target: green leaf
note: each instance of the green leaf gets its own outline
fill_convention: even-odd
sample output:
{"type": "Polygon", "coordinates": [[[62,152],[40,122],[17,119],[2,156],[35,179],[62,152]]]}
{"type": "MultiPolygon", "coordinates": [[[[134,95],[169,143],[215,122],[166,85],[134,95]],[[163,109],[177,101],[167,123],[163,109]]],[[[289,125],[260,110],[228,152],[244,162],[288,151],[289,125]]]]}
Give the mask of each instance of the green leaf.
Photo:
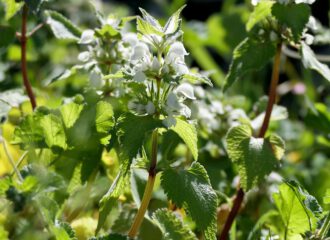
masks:
{"type": "Polygon", "coordinates": [[[148,22],[144,20],[140,17],[138,17],[137,20],[137,29],[138,33],[142,34],[143,35],[155,35],[162,36],[164,35],[162,31],[161,30],[156,28],[155,26],[148,22]]]}
{"type": "Polygon", "coordinates": [[[20,144],[22,148],[31,148],[29,147],[40,148],[45,147],[47,146],[45,142],[44,133],[43,129],[40,124],[40,121],[43,116],[39,114],[32,114],[34,115],[29,115],[24,118],[19,126],[14,130],[15,137],[13,141],[13,144],[20,144]]]}
{"type": "Polygon", "coordinates": [[[302,4],[287,4],[275,3],[272,8],[272,15],[278,20],[280,24],[284,25],[291,29],[292,34],[295,42],[299,42],[305,27],[308,22],[311,12],[310,7],[306,4],[300,3],[302,4]]]}
{"type": "Polygon", "coordinates": [[[195,125],[191,124],[184,120],[177,118],[176,119],[176,125],[170,128],[172,130],[176,133],[177,133],[187,146],[190,150],[195,160],[199,159],[198,158],[198,150],[197,141],[198,143],[197,133],[195,125]]]}
{"type": "Polygon", "coordinates": [[[279,211],[285,228],[284,239],[304,239],[300,236],[308,231],[312,231],[315,229],[317,220],[311,211],[305,206],[303,201],[306,197],[300,194],[296,187],[288,183],[282,183],[279,188],[279,193],[274,193],[273,196],[275,204],[279,211]]]}
{"type": "Polygon", "coordinates": [[[327,189],[325,196],[324,195],[323,200],[324,204],[330,204],[330,189],[327,189]]]}
{"type": "Polygon", "coordinates": [[[180,8],[169,18],[164,27],[164,30],[163,30],[166,35],[176,33],[179,27],[180,27],[180,23],[181,19],[180,20],[180,15],[182,11],[185,7],[187,5],[185,5],[180,8]]]}
{"type": "Polygon", "coordinates": [[[111,104],[104,101],[101,101],[97,103],[96,110],[95,123],[97,132],[101,134],[102,134],[102,138],[100,140],[103,145],[107,145],[109,143],[111,136],[109,132],[113,128],[114,124],[114,119],[113,114],[114,116],[113,110],[111,104]]]}
{"type": "Polygon", "coordinates": [[[205,83],[210,86],[212,87],[213,85],[211,81],[208,77],[198,74],[195,74],[189,73],[190,74],[186,74],[182,75],[182,78],[192,83],[192,84],[201,83],[205,83]]]}
{"type": "Polygon", "coordinates": [[[247,191],[264,181],[264,177],[274,170],[278,164],[284,153],[284,143],[282,139],[276,135],[272,135],[264,139],[262,138],[256,138],[252,137],[252,131],[250,127],[246,125],[230,128],[226,138],[228,154],[230,158],[237,166],[241,181],[241,185],[245,191],[247,191]]]}
{"type": "Polygon", "coordinates": [[[66,140],[66,136],[64,130],[61,119],[57,116],[53,114],[51,114],[44,116],[40,121],[40,126],[42,127],[46,143],[51,150],[66,149],[67,147],[66,140]]]}
{"type": "Polygon", "coordinates": [[[184,208],[196,223],[198,228],[206,232],[205,236],[207,240],[211,239],[215,239],[216,225],[217,196],[210,184],[209,178],[206,171],[202,165],[197,162],[193,162],[190,168],[186,170],[177,170],[170,168],[164,171],[161,177],[161,184],[169,199],[170,199],[180,208],[184,208]]]}
{"type": "Polygon", "coordinates": [[[120,32],[117,30],[112,26],[108,24],[104,25],[101,29],[97,29],[95,32],[97,36],[99,36],[103,38],[107,38],[109,39],[113,38],[120,37],[120,32]]]}
{"type": "Polygon", "coordinates": [[[24,3],[25,2],[17,2],[14,0],[1,0],[5,6],[6,12],[5,19],[8,21],[10,19],[23,7],[24,3]]]}
{"type": "Polygon", "coordinates": [[[0,24],[0,31],[2,35],[2,37],[0,39],[0,49],[5,48],[6,48],[14,41],[15,37],[15,29],[9,26],[1,26],[0,24]]]}
{"type": "Polygon", "coordinates": [[[101,229],[105,222],[108,215],[111,211],[115,204],[118,198],[122,193],[124,190],[126,185],[129,181],[129,171],[130,165],[128,161],[124,162],[126,163],[123,163],[119,172],[107,193],[104,195],[100,201],[99,217],[97,226],[96,233],[101,229]]]}
{"type": "Polygon", "coordinates": [[[70,103],[62,106],[61,106],[60,110],[64,124],[66,128],[71,128],[79,117],[82,110],[83,109],[83,105],[77,104],[73,102],[70,103]]]}
{"type": "Polygon", "coordinates": [[[258,3],[258,4],[254,9],[254,10],[251,14],[246,26],[247,31],[249,31],[257,24],[263,20],[265,20],[270,14],[271,16],[272,8],[273,4],[274,6],[274,2],[272,1],[262,1],[258,3]]]}
{"type": "Polygon", "coordinates": [[[47,17],[47,23],[50,27],[56,38],[63,39],[79,40],[82,33],[81,30],[68,19],[61,14],[55,11],[46,11],[45,13],[47,17]]]}
{"type": "Polygon", "coordinates": [[[230,67],[229,72],[226,78],[226,83],[223,90],[226,90],[237,80],[241,78],[251,71],[256,71],[260,69],[266,65],[271,58],[275,55],[276,51],[276,46],[272,42],[268,41],[262,41],[247,38],[241,42],[236,48],[234,52],[233,60],[230,67]]]}
{"type": "Polygon", "coordinates": [[[147,135],[151,133],[154,129],[162,127],[162,121],[154,118],[150,116],[145,116],[141,117],[130,114],[125,114],[119,117],[118,122],[117,128],[117,132],[119,139],[119,141],[122,147],[122,153],[124,158],[128,157],[130,160],[135,157],[143,145],[144,142],[147,135]]]}
{"type": "Polygon", "coordinates": [[[29,8],[29,10],[30,10],[35,13],[39,12],[40,10],[40,8],[43,3],[44,2],[48,0],[25,0],[26,3],[29,8]]]}
{"type": "Polygon", "coordinates": [[[197,238],[194,234],[187,226],[183,225],[183,224],[182,220],[179,220],[176,215],[172,212],[171,212],[166,209],[158,209],[153,215],[153,219],[158,222],[158,224],[163,234],[163,240],[197,240],[197,238]]]}
{"type": "Polygon", "coordinates": [[[329,81],[330,81],[330,70],[328,66],[318,61],[313,51],[306,43],[302,42],[301,44],[300,55],[301,53],[302,62],[305,68],[314,70],[316,71],[329,81]]]}
{"type": "Polygon", "coordinates": [[[157,19],[156,19],[152,16],[146,11],[142,8],[139,8],[140,12],[141,11],[143,18],[147,23],[151,25],[156,29],[158,30],[156,31],[162,31],[162,28],[157,19]]]}

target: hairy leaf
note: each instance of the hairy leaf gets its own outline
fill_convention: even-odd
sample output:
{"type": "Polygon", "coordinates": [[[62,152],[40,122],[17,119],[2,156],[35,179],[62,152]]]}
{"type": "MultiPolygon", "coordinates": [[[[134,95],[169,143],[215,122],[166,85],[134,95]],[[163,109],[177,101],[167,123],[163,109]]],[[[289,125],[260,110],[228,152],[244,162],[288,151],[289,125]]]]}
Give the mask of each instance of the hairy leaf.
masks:
{"type": "Polygon", "coordinates": [[[53,114],[50,114],[45,116],[40,120],[40,124],[43,130],[43,132],[45,137],[45,141],[49,148],[55,150],[59,148],[62,149],[66,149],[67,147],[66,141],[66,137],[62,123],[61,119],[57,116],[53,114]]]}
{"type": "Polygon", "coordinates": [[[111,211],[115,204],[118,198],[122,193],[123,192],[126,185],[129,181],[129,170],[130,166],[128,162],[124,162],[126,163],[123,163],[120,170],[110,188],[106,194],[104,195],[100,201],[99,217],[97,226],[96,233],[102,228],[108,215],[111,211]]]}
{"type": "Polygon", "coordinates": [[[182,11],[186,5],[185,5],[180,8],[169,18],[164,27],[164,33],[167,34],[171,34],[175,33],[178,29],[179,28],[181,19],[180,20],[180,15],[182,11]]]}
{"type": "Polygon", "coordinates": [[[104,101],[101,101],[97,103],[96,110],[96,114],[95,121],[96,129],[98,133],[102,134],[101,142],[104,146],[108,144],[111,137],[110,133],[109,133],[112,128],[113,128],[114,124],[113,110],[111,104],[108,103],[104,101]]]}
{"type": "Polygon", "coordinates": [[[12,18],[22,7],[24,4],[24,2],[17,2],[14,0],[1,0],[1,1],[5,6],[6,12],[5,19],[8,20],[12,18]]]}
{"type": "Polygon", "coordinates": [[[280,137],[273,135],[264,139],[262,138],[256,138],[252,137],[252,131],[250,127],[246,125],[234,127],[229,130],[226,138],[227,142],[227,148],[230,159],[237,165],[239,174],[241,179],[241,185],[246,192],[263,181],[265,176],[275,169],[284,153],[284,142],[280,137]]]}
{"type": "Polygon", "coordinates": [[[308,231],[313,231],[316,227],[317,219],[314,215],[312,211],[305,205],[306,195],[301,194],[301,193],[297,187],[290,183],[284,183],[280,185],[278,193],[273,194],[274,201],[279,211],[285,228],[284,237],[286,239],[303,239],[301,235],[308,231]]]}
{"type": "Polygon", "coordinates": [[[163,234],[163,240],[197,240],[196,236],[194,234],[188,227],[183,224],[182,220],[178,219],[176,215],[172,212],[171,212],[166,209],[158,209],[153,215],[153,219],[158,222],[163,234]]]}
{"type": "Polygon", "coordinates": [[[61,14],[55,11],[46,11],[47,19],[47,23],[50,27],[56,38],[63,39],[79,40],[82,33],[80,29],[76,26],[68,19],[61,14]]]}
{"type": "Polygon", "coordinates": [[[206,239],[215,239],[216,222],[216,218],[217,196],[210,184],[209,178],[206,171],[202,165],[197,162],[193,162],[190,168],[186,170],[177,170],[170,168],[164,171],[161,178],[161,184],[169,199],[171,199],[179,208],[183,207],[190,215],[196,223],[198,228],[202,230],[208,230],[207,235],[205,234],[206,239]]]}
{"type": "Polygon", "coordinates": [[[324,204],[330,204],[330,189],[327,189],[325,196],[323,198],[324,204]]]}
{"type": "Polygon", "coordinates": [[[265,20],[270,14],[271,16],[272,8],[273,4],[274,6],[274,2],[270,1],[262,1],[258,3],[253,12],[251,14],[246,26],[247,31],[249,31],[257,24],[263,20],[265,20]]]}
{"type": "Polygon", "coordinates": [[[330,81],[330,70],[328,66],[318,61],[313,51],[307,44],[302,42],[301,45],[300,53],[302,58],[302,62],[305,68],[314,70],[316,71],[329,81],[330,81]]]}
{"type": "Polygon", "coordinates": [[[275,3],[272,8],[272,13],[275,18],[282,24],[290,28],[293,36],[294,41],[299,42],[300,39],[302,35],[304,29],[309,19],[311,11],[309,6],[306,4],[297,4],[291,3],[293,4],[287,4],[275,3]]]}
{"type": "Polygon", "coordinates": [[[189,74],[185,74],[181,77],[184,77],[182,78],[194,84],[199,83],[206,83],[208,85],[212,87],[213,85],[211,81],[208,77],[198,74],[194,74],[190,73],[189,74]]]}
{"type": "Polygon", "coordinates": [[[72,127],[76,121],[78,119],[83,108],[83,105],[80,105],[73,102],[70,103],[65,105],[63,105],[60,109],[60,110],[65,127],[68,128],[72,127]]]}
{"type": "Polygon", "coordinates": [[[120,143],[122,146],[122,153],[124,158],[127,157],[131,160],[134,156],[135,157],[143,145],[145,138],[147,134],[152,132],[156,128],[162,127],[162,122],[150,116],[145,116],[141,117],[130,114],[123,114],[118,120],[118,127],[117,125],[118,130],[117,135],[118,133],[120,143]]]}
{"type": "Polygon", "coordinates": [[[237,80],[243,77],[247,73],[252,71],[256,71],[265,66],[270,59],[275,55],[276,50],[276,46],[272,42],[268,41],[263,41],[245,38],[236,48],[234,52],[233,60],[230,67],[229,72],[226,78],[226,83],[223,90],[226,90],[237,80]]]}
{"type": "Polygon", "coordinates": [[[176,125],[170,128],[176,133],[177,133],[187,146],[191,152],[195,160],[199,159],[198,158],[198,151],[197,140],[198,142],[197,136],[197,132],[195,127],[196,126],[185,121],[178,118],[176,120],[176,125]]]}

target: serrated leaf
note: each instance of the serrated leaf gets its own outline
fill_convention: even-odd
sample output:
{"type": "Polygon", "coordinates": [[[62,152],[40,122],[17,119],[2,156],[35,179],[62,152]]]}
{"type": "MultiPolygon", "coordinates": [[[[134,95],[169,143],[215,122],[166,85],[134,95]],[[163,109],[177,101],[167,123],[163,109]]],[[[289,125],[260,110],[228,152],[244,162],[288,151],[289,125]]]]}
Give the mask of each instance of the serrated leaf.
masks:
{"type": "Polygon", "coordinates": [[[64,124],[66,128],[71,128],[79,117],[81,112],[83,109],[83,105],[74,103],[75,102],[71,102],[71,103],[61,106],[60,110],[64,124]]]}
{"type": "Polygon", "coordinates": [[[129,171],[130,165],[128,161],[126,161],[126,162],[122,164],[121,168],[110,188],[106,194],[104,195],[100,201],[99,217],[97,226],[96,233],[101,229],[105,222],[108,215],[111,211],[118,198],[122,193],[124,190],[126,185],[129,181],[129,171]]]}
{"type": "Polygon", "coordinates": [[[14,0],[1,0],[5,6],[6,11],[5,18],[8,21],[10,19],[23,7],[24,3],[25,2],[17,2],[14,0]]]}
{"type": "Polygon", "coordinates": [[[198,228],[201,230],[208,230],[205,236],[207,240],[215,239],[215,231],[211,233],[210,230],[216,229],[216,218],[217,196],[210,184],[209,178],[206,171],[202,165],[197,162],[193,162],[189,169],[185,170],[177,170],[170,168],[164,171],[161,177],[161,184],[169,199],[170,199],[179,207],[185,209],[196,223],[198,228]]]}
{"type": "Polygon", "coordinates": [[[296,188],[292,185],[287,183],[282,183],[279,188],[279,192],[273,194],[274,201],[280,213],[285,229],[284,235],[284,239],[304,239],[300,236],[308,231],[312,231],[315,229],[317,220],[310,210],[304,205],[303,201],[304,197],[300,195],[296,188]]]}
{"type": "Polygon", "coordinates": [[[140,17],[138,17],[137,20],[137,29],[138,33],[142,34],[143,35],[155,35],[162,36],[164,35],[162,31],[159,29],[158,29],[150,23],[146,21],[140,17]]]}
{"type": "Polygon", "coordinates": [[[301,44],[300,55],[301,53],[302,62],[305,68],[314,70],[316,71],[329,81],[330,81],[330,70],[328,66],[318,61],[313,51],[306,43],[302,42],[301,44]]]}
{"type": "Polygon", "coordinates": [[[308,22],[311,12],[310,7],[306,4],[300,3],[302,4],[287,4],[275,3],[272,8],[272,14],[279,22],[280,23],[290,28],[295,42],[299,42],[305,27],[308,22]]]}
{"type": "Polygon", "coordinates": [[[199,159],[198,158],[198,148],[197,144],[198,140],[197,135],[197,131],[195,125],[191,124],[184,120],[177,118],[176,117],[176,122],[175,126],[171,127],[170,129],[174,131],[175,133],[179,135],[179,136],[184,142],[187,146],[191,152],[195,160],[199,159]]]}
{"type": "Polygon", "coordinates": [[[164,30],[163,30],[166,35],[175,33],[178,29],[180,27],[180,23],[181,19],[180,20],[180,15],[182,11],[185,7],[187,5],[185,5],[180,8],[169,18],[164,27],[164,30]]]}
{"type": "Polygon", "coordinates": [[[104,101],[101,101],[97,103],[96,110],[96,114],[95,121],[96,129],[98,133],[102,134],[103,137],[100,140],[103,145],[107,145],[109,142],[111,137],[110,130],[113,128],[114,124],[113,109],[110,103],[108,103],[104,101]]]}
{"type": "Polygon", "coordinates": [[[46,146],[43,129],[40,124],[40,121],[43,116],[42,116],[38,114],[32,114],[34,115],[29,115],[24,118],[20,124],[15,130],[14,133],[15,137],[13,141],[13,144],[19,144],[24,148],[31,148],[29,147],[39,148],[46,147],[46,146]]]}
{"type": "Polygon", "coordinates": [[[140,117],[129,113],[123,115],[118,119],[117,132],[119,139],[119,141],[122,146],[122,153],[124,158],[128,157],[130,160],[135,157],[143,145],[144,142],[147,135],[151,133],[154,129],[162,127],[162,121],[154,118],[150,116],[146,116],[140,117]]]}
{"type": "Polygon", "coordinates": [[[272,7],[274,4],[274,2],[272,1],[262,1],[258,3],[258,4],[254,9],[254,10],[251,14],[246,26],[247,31],[249,31],[257,24],[268,17],[271,13],[272,11],[272,7]]]}
{"type": "Polygon", "coordinates": [[[9,26],[1,26],[0,24],[0,31],[2,35],[2,37],[0,39],[0,49],[5,48],[6,48],[14,41],[15,37],[15,33],[16,33],[15,29],[9,26]]]}
{"type": "Polygon", "coordinates": [[[234,51],[233,59],[230,67],[229,72],[226,78],[226,83],[223,90],[226,90],[237,80],[241,78],[251,71],[255,71],[259,70],[266,65],[269,60],[275,55],[276,51],[276,47],[273,42],[267,41],[263,41],[252,39],[247,38],[238,45],[234,51]]]}
{"type": "Polygon", "coordinates": [[[273,171],[278,164],[284,153],[284,142],[280,137],[273,135],[264,139],[262,138],[256,138],[252,137],[252,131],[250,127],[246,125],[230,128],[226,138],[228,154],[231,160],[237,165],[242,188],[247,191],[264,181],[264,177],[273,171]]]}
{"type": "Polygon", "coordinates": [[[166,209],[158,209],[153,215],[153,219],[158,222],[158,224],[163,234],[163,240],[197,240],[197,238],[194,234],[188,227],[183,224],[182,220],[178,219],[176,215],[172,212],[171,212],[166,209]]]}
{"type": "Polygon", "coordinates": [[[162,28],[157,19],[156,19],[152,16],[146,11],[143,8],[139,8],[140,12],[141,11],[143,18],[146,22],[150,24],[154,27],[159,31],[162,31],[162,28]]]}
{"type": "Polygon", "coordinates": [[[50,27],[56,38],[63,39],[79,40],[82,33],[82,31],[68,19],[61,14],[55,11],[46,11],[45,13],[47,17],[47,23],[50,27]]]}
{"type": "Polygon", "coordinates": [[[65,131],[64,130],[61,119],[57,116],[53,114],[51,114],[44,116],[40,121],[40,126],[42,127],[45,139],[45,141],[49,148],[53,150],[63,149],[63,150],[67,148],[65,131]]]}
{"type": "Polygon", "coordinates": [[[200,83],[204,83],[212,87],[213,85],[211,81],[208,77],[198,74],[195,74],[189,73],[190,74],[185,74],[181,77],[184,79],[192,83],[193,84],[200,83]]]}

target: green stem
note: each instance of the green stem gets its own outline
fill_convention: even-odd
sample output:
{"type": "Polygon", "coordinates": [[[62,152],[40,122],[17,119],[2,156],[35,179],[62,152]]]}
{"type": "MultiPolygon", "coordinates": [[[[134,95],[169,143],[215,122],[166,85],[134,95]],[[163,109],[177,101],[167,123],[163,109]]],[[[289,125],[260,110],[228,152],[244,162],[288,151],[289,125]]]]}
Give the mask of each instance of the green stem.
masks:
{"type": "Polygon", "coordinates": [[[2,142],[3,144],[4,150],[8,160],[12,167],[18,177],[20,181],[23,181],[23,178],[20,173],[16,167],[12,156],[9,150],[5,139],[4,138],[2,142]]]}
{"type": "Polygon", "coordinates": [[[330,212],[329,212],[320,230],[319,235],[321,239],[324,239],[326,236],[329,230],[330,226],[330,212]]]}
{"type": "Polygon", "coordinates": [[[133,223],[129,231],[128,236],[131,238],[135,238],[141,225],[148,207],[151,198],[156,176],[157,155],[158,149],[158,131],[156,128],[153,132],[152,137],[152,150],[151,163],[149,169],[149,175],[140,207],[136,215],[133,223]]]}

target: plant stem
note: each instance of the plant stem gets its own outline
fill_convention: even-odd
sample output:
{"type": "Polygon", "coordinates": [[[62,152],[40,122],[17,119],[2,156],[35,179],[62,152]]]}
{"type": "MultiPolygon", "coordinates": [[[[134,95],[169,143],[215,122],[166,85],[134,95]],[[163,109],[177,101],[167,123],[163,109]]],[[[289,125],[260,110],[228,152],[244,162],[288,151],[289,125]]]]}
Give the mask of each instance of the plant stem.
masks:
{"type": "Polygon", "coordinates": [[[8,160],[16,174],[20,181],[23,181],[23,178],[20,173],[16,167],[12,156],[9,150],[5,139],[3,137],[2,141],[3,147],[8,160]]]}
{"type": "Polygon", "coordinates": [[[269,97],[265,115],[262,125],[261,129],[258,136],[259,138],[263,138],[268,128],[274,104],[275,104],[276,96],[276,91],[279,79],[279,74],[280,62],[281,54],[282,44],[278,44],[276,53],[273,65],[273,69],[272,76],[271,85],[269,91],[269,97]]]}
{"type": "Polygon", "coordinates": [[[158,147],[158,131],[156,128],[153,132],[152,137],[152,148],[151,163],[149,169],[149,175],[140,207],[136,215],[133,223],[129,231],[128,236],[131,238],[135,238],[141,225],[148,207],[151,198],[156,176],[157,155],[158,147]]]}
{"type": "MultiPolygon", "coordinates": [[[[271,115],[276,98],[276,91],[278,83],[279,77],[280,60],[282,49],[282,43],[278,44],[274,61],[270,88],[269,93],[269,97],[266,112],[265,117],[263,121],[261,129],[258,136],[260,138],[264,138],[264,137],[269,125],[271,115]]],[[[239,188],[236,195],[233,206],[229,215],[227,219],[223,230],[219,238],[217,239],[222,240],[226,240],[229,232],[234,221],[238,213],[242,203],[244,199],[245,194],[242,188],[239,188]]]]}
{"type": "Polygon", "coordinates": [[[322,226],[318,235],[319,235],[321,239],[324,239],[326,236],[329,230],[330,226],[330,212],[329,212],[322,226]]]}
{"type": "Polygon", "coordinates": [[[27,34],[27,23],[28,9],[27,5],[24,5],[22,15],[21,38],[20,36],[21,48],[21,67],[23,82],[33,110],[37,107],[35,96],[33,92],[31,84],[28,78],[27,66],[26,55],[27,34]]]}

